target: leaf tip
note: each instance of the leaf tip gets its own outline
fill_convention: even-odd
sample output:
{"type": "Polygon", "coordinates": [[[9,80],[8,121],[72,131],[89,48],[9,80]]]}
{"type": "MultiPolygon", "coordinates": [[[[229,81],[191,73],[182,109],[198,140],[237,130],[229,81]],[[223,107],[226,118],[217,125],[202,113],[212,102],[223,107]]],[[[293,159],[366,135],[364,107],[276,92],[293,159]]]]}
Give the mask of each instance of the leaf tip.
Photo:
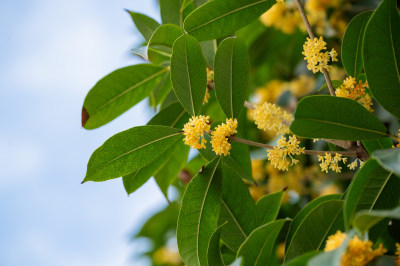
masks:
{"type": "Polygon", "coordinates": [[[85,107],[83,107],[82,110],[82,126],[83,128],[86,124],[90,116],[85,107]]]}

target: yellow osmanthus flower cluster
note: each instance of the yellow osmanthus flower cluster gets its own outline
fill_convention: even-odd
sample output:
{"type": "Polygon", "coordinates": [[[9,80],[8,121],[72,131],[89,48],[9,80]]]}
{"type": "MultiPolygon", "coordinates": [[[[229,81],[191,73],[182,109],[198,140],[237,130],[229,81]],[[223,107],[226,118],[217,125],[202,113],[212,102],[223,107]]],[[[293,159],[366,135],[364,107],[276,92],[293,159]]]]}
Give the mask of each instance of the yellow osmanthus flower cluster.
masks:
{"type": "Polygon", "coordinates": [[[395,259],[396,263],[397,266],[400,266],[400,244],[398,243],[396,243],[396,251],[395,255],[396,255],[395,259]]]}
{"type": "Polygon", "coordinates": [[[346,163],[348,158],[342,157],[342,155],[338,153],[335,154],[335,156],[332,156],[332,154],[326,152],[324,156],[319,155],[317,160],[322,162],[319,164],[321,168],[321,171],[324,172],[328,173],[329,169],[330,169],[336,172],[336,173],[340,173],[342,168],[339,165],[340,162],[346,163]]]}
{"type": "Polygon", "coordinates": [[[364,91],[368,87],[368,83],[363,83],[361,80],[357,83],[356,79],[350,76],[350,77],[346,78],[341,86],[335,90],[335,92],[336,96],[341,97],[347,98],[355,100],[364,106],[368,111],[373,112],[373,109],[370,107],[373,105],[372,100],[369,94],[364,91]]]}
{"type": "Polygon", "coordinates": [[[299,161],[293,158],[292,155],[297,155],[304,154],[305,147],[299,147],[300,141],[297,140],[296,136],[290,136],[288,142],[284,136],[282,136],[278,141],[276,146],[272,149],[268,151],[268,159],[274,167],[278,169],[283,171],[287,171],[290,165],[297,164],[299,161]],[[289,162],[288,157],[292,158],[291,159],[291,163],[289,162]]]}
{"type": "Polygon", "coordinates": [[[282,1],[277,1],[277,3],[261,16],[260,19],[263,24],[268,27],[273,27],[287,34],[293,34],[298,27],[303,27],[305,31],[305,29],[300,15],[294,2],[289,2],[285,3],[282,1]]]}
{"type": "Polygon", "coordinates": [[[188,123],[185,124],[183,130],[185,136],[184,140],[185,144],[190,146],[195,149],[199,149],[206,148],[205,144],[206,142],[205,138],[204,137],[205,132],[210,131],[209,116],[205,116],[201,115],[199,116],[193,116],[193,117],[189,119],[188,123]]]}
{"type": "MultiPolygon", "coordinates": [[[[380,244],[376,250],[372,248],[373,244],[371,241],[367,240],[364,241],[360,240],[358,236],[354,236],[349,242],[346,253],[342,256],[341,261],[341,266],[363,266],[367,264],[375,258],[383,255],[387,250],[380,244]]],[[[339,231],[335,234],[328,237],[324,251],[327,252],[331,251],[339,247],[343,243],[347,236],[344,232],[339,231]]]]}
{"type": "Polygon", "coordinates": [[[265,102],[263,104],[255,106],[255,110],[253,112],[253,118],[258,128],[264,130],[270,130],[276,132],[277,135],[287,134],[290,133],[289,126],[293,119],[292,115],[274,104],[265,102]]]}
{"type": "Polygon", "coordinates": [[[229,142],[229,137],[236,133],[237,133],[237,128],[238,124],[237,119],[234,119],[234,121],[231,117],[230,119],[226,119],[226,123],[222,123],[221,125],[218,125],[216,129],[212,132],[212,138],[211,142],[213,150],[217,155],[223,155],[225,156],[230,153],[231,145],[229,142]]]}
{"type": "Polygon", "coordinates": [[[330,52],[328,51],[323,51],[326,50],[326,43],[321,36],[318,40],[318,38],[310,39],[309,37],[303,46],[303,53],[302,53],[305,57],[304,59],[308,61],[307,68],[315,73],[317,72],[321,72],[325,69],[329,71],[331,67],[328,65],[331,60],[333,62],[338,61],[336,52],[333,48],[330,52]]]}

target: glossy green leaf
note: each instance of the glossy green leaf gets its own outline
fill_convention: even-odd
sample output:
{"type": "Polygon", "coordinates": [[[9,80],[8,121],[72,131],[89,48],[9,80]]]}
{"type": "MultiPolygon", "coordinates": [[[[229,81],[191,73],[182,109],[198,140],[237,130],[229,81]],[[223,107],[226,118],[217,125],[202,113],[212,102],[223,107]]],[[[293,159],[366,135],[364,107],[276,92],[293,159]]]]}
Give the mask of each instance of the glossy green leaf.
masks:
{"type": "Polygon", "coordinates": [[[193,178],[187,188],[183,196],[181,209],[179,214],[177,230],[177,237],[179,252],[184,262],[188,265],[207,265],[207,252],[210,239],[217,226],[220,207],[221,193],[222,174],[218,166],[222,158],[216,158],[205,167],[193,178]]]}
{"type": "Polygon", "coordinates": [[[338,200],[340,199],[342,195],[340,194],[330,194],[332,195],[328,195],[316,198],[309,203],[302,209],[299,212],[295,217],[292,222],[290,226],[285,245],[285,250],[287,250],[288,246],[297,230],[303,222],[304,220],[311,212],[313,210],[318,206],[323,203],[332,200],[338,200]]]}
{"type": "Polygon", "coordinates": [[[131,49],[130,51],[137,56],[146,61],[150,61],[148,60],[147,49],[147,44],[146,46],[142,46],[137,48],[131,49]]]}
{"type": "Polygon", "coordinates": [[[201,42],[200,44],[202,48],[203,54],[206,61],[207,65],[209,69],[214,69],[214,65],[215,55],[217,48],[217,41],[215,40],[208,40],[210,41],[201,42]]]}
{"type": "Polygon", "coordinates": [[[177,39],[173,47],[173,54],[171,60],[171,78],[174,91],[178,99],[190,115],[197,115],[202,105],[206,91],[207,81],[206,67],[201,48],[199,44],[195,38],[188,35],[184,35],[177,39]]]}
{"type": "MultiPolygon", "coordinates": [[[[254,182],[254,180],[252,176],[250,155],[248,145],[236,142],[232,142],[231,145],[230,155],[224,156],[222,163],[237,172],[238,175],[245,179],[249,181],[254,182]]],[[[211,141],[211,137],[207,134],[205,134],[205,138],[207,141],[206,145],[206,149],[199,150],[200,154],[207,160],[209,161],[213,160],[216,156],[215,152],[212,149],[210,141],[211,141]]]]}
{"type": "Polygon", "coordinates": [[[237,251],[242,244],[257,225],[256,220],[256,207],[247,187],[243,182],[241,176],[239,176],[236,170],[229,167],[225,164],[222,164],[223,177],[222,192],[222,199],[221,210],[219,220],[219,224],[221,224],[228,220],[228,222],[222,230],[222,239],[227,246],[233,251],[237,251]]]}
{"type": "Polygon", "coordinates": [[[167,106],[154,116],[148,123],[148,125],[161,125],[173,127],[178,129],[182,129],[185,123],[187,123],[190,117],[189,115],[178,102],[176,102],[167,106]]]}
{"type": "Polygon", "coordinates": [[[193,1],[195,8],[197,8],[202,5],[204,4],[209,0],[193,0],[193,1]]]}
{"type": "Polygon", "coordinates": [[[391,148],[393,145],[391,138],[387,137],[386,138],[382,138],[374,140],[362,141],[362,144],[369,154],[371,154],[375,151],[378,150],[391,148]]]}
{"type": "Polygon", "coordinates": [[[368,11],[360,14],[353,18],[348,25],[342,40],[341,58],[342,58],[343,65],[348,75],[357,78],[360,73],[363,67],[362,50],[365,29],[369,19],[373,11],[368,11]]]}
{"type": "Polygon", "coordinates": [[[317,96],[309,96],[302,99],[298,103],[290,129],[295,135],[308,138],[321,138],[347,140],[365,140],[382,138],[386,136],[386,129],[380,120],[368,111],[360,104],[353,100],[345,98],[331,96],[319,95],[317,96]]]}
{"type": "Polygon", "coordinates": [[[316,251],[312,251],[303,254],[290,261],[286,263],[284,263],[284,266],[306,266],[308,262],[313,257],[319,254],[321,252],[316,251]]]}
{"type": "Polygon", "coordinates": [[[400,66],[400,17],[395,0],[383,0],[379,6],[372,15],[368,23],[365,31],[363,55],[365,71],[370,89],[377,101],[387,110],[399,118],[400,118],[400,74],[399,70],[400,66]]]}
{"type": "Polygon", "coordinates": [[[381,195],[383,190],[390,178],[392,174],[381,167],[379,165],[374,159],[370,159],[358,170],[350,186],[346,195],[345,203],[344,207],[345,219],[348,225],[349,223],[350,225],[356,212],[366,209],[369,210],[373,209],[376,202],[381,195]]]}
{"type": "Polygon", "coordinates": [[[137,28],[142,35],[146,41],[149,41],[151,37],[154,32],[160,25],[158,22],[151,18],[143,14],[138,13],[127,10],[127,11],[130,15],[137,28]]]}
{"type": "Polygon", "coordinates": [[[284,191],[279,191],[281,192],[277,192],[270,194],[266,195],[259,199],[256,204],[257,224],[260,225],[268,223],[275,220],[279,212],[279,211],[284,193],[284,191]]]}
{"type": "Polygon", "coordinates": [[[314,257],[310,259],[307,265],[310,266],[319,266],[323,265],[336,266],[341,266],[341,259],[343,255],[346,251],[348,247],[348,244],[351,238],[355,235],[355,231],[353,230],[349,232],[348,232],[346,238],[340,246],[334,250],[333,250],[329,252],[323,252],[314,257]]]}
{"type": "Polygon", "coordinates": [[[114,119],[148,96],[161,80],[168,69],[150,64],[140,64],[119,69],[104,77],[90,90],[85,99],[82,111],[82,126],[86,129],[94,129],[106,124],[114,119]]]}
{"type": "Polygon", "coordinates": [[[339,200],[330,200],[320,204],[310,211],[297,228],[295,228],[295,231],[286,251],[285,260],[290,260],[306,252],[315,251],[322,249],[328,236],[334,233],[338,230],[344,230],[343,215],[343,201],[339,200]]]}
{"type": "Polygon", "coordinates": [[[159,0],[160,9],[161,13],[161,17],[163,24],[174,24],[178,26],[182,26],[184,20],[188,14],[192,11],[194,7],[192,3],[189,2],[184,9],[185,10],[182,10],[182,6],[184,5],[185,0],[159,0]]]}
{"type": "Polygon", "coordinates": [[[183,140],[182,142],[176,144],[176,146],[172,154],[164,165],[162,169],[155,174],[154,177],[158,185],[164,196],[168,199],[168,189],[171,184],[175,181],[179,173],[186,163],[189,153],[190,147],[184,144],[183,140]]]}
{"type": "Polygon", "coordinates": [[[122,177],[124,187],[128,195],[134,192],[147,182],[150,178],[158,172],[167,162],[172,155],[173,149],[169,148],[155,160],[148,165],[134,172],[122,177]]]}
{"type": "Polygon", "coordinates": [[[249,61],[246,44],[242,39],[237,37],[233,38],[228,38],[221,42],[215,55],[214,74],[214,82],[217,99],[225,114],[229,118],[237,118],[242,110],[247,94],[249,79],[249,61]]]}
{"type": "Polygon", "coordinates": [[[87,171],[85,178],[83,182],[90,181],[94,181],[98,182],[120,177],[133,172],[148,165],[162,154],[174,143],[183,138],[180,130],[174,128],[163,126],[138,126],[119,133],[108,139],[104,144],[94,151],[88,162],[87,171]]]}
{"type": "Polygon", "coordinates": [[[385,218],[400,219],[400,207],[390,210],[374,210],[372,211],[364,210],[357,213],[353,221],[353,226],[362,232],[366,232],[376,224],[385,218]]]}
{"type": "Polygon", "coordinates": [[[260,16],[270,8],[277,1],[273,0],[217,0],[213,1],[210,1],[201,6],[190,14],[186,19],[184,23],[184,28],[187,33],[193,35],[200,41],[210,40],[229,35],[235,31],[249,24],[260,16]]]}
{"type": "Polygon", "coordinates": [[[222,228],[227,224],[225,223],[224,223],[218,227],[213,233],[210,239],[210,240],[207,253],[208,264],[209,266],[220,265],[224,265],[224,261],[223,261],[220,249],[220,241],[222,228]]]}
{"type": "Polygon", "coordinates": [[[169,64],[172,55],[172,51],[173,45],[176,40],[177,39],[184,34],[182,29],[175,25],[170,24],[166,24],[157,28],[153,35],[152,35],[148,44],[147,51],[149,61],[150,61],[156,64],[169,64]]]}
{"type": "Polygon", "coordinates": [[[167,71],[164,76],[163,78],[157,86],[151,93],[149,99],[150,105],[154,107],[156,109],[158,105],[162,103],[167,96],[172,90],[172,85],[170,77],[170,71],[167,71]]]}
{"type": "Polygon", "coordinates": [[[238,252],[238,256],[243,256],[243,265],[245,266],[249,265],[260,266],[268,265],[273,249],[276,240],[281,230],[286,222],[290,221],[290,219],[282,219],[261,226],[255,229],[241,246],[238,252]]]}
{"type": "Polygon", "coordinates": [[[377,160],[380,165],[388,171],[393,172],[398,176],[400,177],[400,148],[392,148],[390,149],[378,150],[373,153],[372,157],[377,160]]]}

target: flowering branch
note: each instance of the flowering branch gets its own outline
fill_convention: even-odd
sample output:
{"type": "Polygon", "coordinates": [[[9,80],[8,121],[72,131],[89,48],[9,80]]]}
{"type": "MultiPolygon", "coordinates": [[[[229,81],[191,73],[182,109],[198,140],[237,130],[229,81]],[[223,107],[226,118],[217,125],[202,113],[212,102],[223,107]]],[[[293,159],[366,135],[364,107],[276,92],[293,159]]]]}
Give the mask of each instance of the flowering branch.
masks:
{"type": "MultiPolygon", "coordinates": [[[[304,23],[306,27],[308,33],[311,39],[314,40],[315,38],[315,36],[313,32],[310,24],[307,17],[304,9],[300,1],[301,0],[295,0],[297,7],[304,23]]],[[[327,70],[324,67],[323,71],[324,77],[326,81],[329,91],[332,96],[335,96],[335,92],[333,87],[332,82],[329,75],[327,70]]]]}
{"type": "MultiPolygon", "coordinates": [[[[357,152],[355,151],[342,151],[338,152],[334,151],[326,151],[308,150],[304,150],[304,153],[310,155],[325,155],[326,153],[336,155],[334,154],[339,153],[346,157],[358,157],[357,152]]],[[[269,149],[274,149],[275,146],[261,143],[255,142],[240,138],[236,136],[232,136],[230,139],[233,141],[245,144],[252,146],[269,149]]]]}

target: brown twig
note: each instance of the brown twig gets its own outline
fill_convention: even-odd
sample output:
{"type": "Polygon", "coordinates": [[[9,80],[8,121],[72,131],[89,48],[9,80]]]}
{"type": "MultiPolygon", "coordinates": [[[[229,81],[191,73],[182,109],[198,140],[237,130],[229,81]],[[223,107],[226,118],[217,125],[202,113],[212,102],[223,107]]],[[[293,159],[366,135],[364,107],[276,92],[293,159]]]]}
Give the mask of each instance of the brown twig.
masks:
{"type": "MultiPolygon", "coordinates": [[[[339,153],[346,157],[358,157],[357,152],[355,151],[338,151],[340,152],[332,151],[325,151],[309,150],[305,150],[305,154],[310,155],[325,155],[326,153],[330,154],[334,154],[339,153]]],[[[240,138],[236,136],[232,136],[230,139],[233,141],[257,147],[269,149],[274,149],[275,146],[261,143],[255,142],[240,138]]]]}
{"type": "MultiPolygon", "coordinates": [[[[306,27],[308,33],[311,39],[315,39],[315,36],[312,30],[311,26],[309,22],[302,4],[301,4],[300,0],[295,0],[297,7],[304,23],[306,27]]],[[[327,70],[325,69],[323,69],[324,78],[325,78],[329,91],[332,96],[335,96],[335,92],[333,87],[332,82],[329,75],[327,70]]]]}

